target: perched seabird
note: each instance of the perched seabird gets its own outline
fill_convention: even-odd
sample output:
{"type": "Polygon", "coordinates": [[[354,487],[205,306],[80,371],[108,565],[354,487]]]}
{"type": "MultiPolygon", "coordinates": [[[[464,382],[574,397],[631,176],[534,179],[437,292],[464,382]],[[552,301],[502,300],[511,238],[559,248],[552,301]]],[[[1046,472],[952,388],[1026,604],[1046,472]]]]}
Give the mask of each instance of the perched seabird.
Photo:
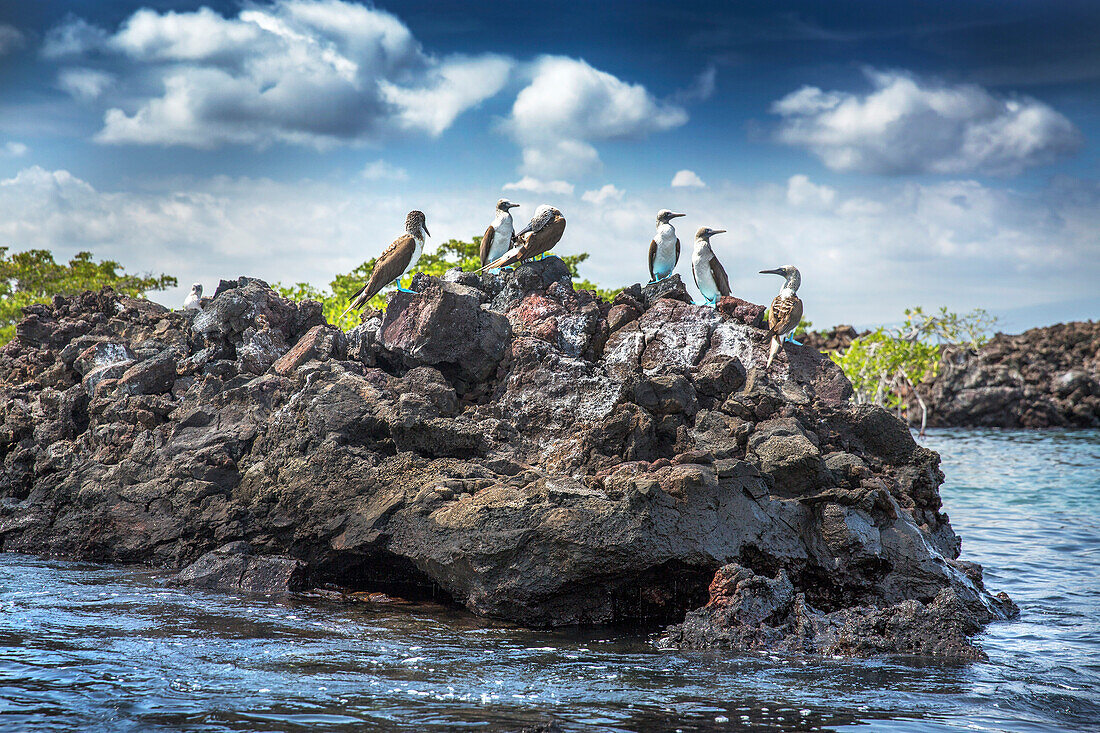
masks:
{"type": "Polygon", "coordinates": [[[803,313],[803,302],[795,295],[800,285],[800,274],[797,268],[790,264],[776,269],[760,271],[761,274],[777,274],[785,277],[785,283],[771,303],[769,318],[769,332],[771,336],[770,350],[766,368],[770,366],[784,339],[789,340],[797,345],[802,345],[791,336],[801,320],[803,313]]]}
{"type": "Polygon", "coordinates": [[[670,276],[678,261],[681,249],[680,242],[670,221],[674,218],[685,216],[685,214],[675,213],[663,208],[657,215],[656,222],[656,234],[649,247],[649,269],[651,276],[651,282],[657,282],[670,276]]]}
{"type": "Polygon", "coordinates": [[[714,254],[709,241],[711,236],[725,232],[727,230],[716,230],[701,226],[696,233],[692,258],[692,268],[695,281],[700,292],[709,304],[715,305],[719,297],[731,295],[727,274],[723,267],[714,254]]]}
{"type": "Polygon", "coordinates": [[[183,303],[183,310],[201,310],[201,302],[203,287],[201,283],[194,283],[189,294],[185,299],[183,303]]]}
{"type": "Polygon", "coordinates": [[[516,243],[505,254],[481,268],[478,272],[504,267],[527,260],[547,252],[557,244],[565,230],[566,220],[557,208],[546,204],[539,206],[528,225],[516,235],[516,243]]]}
{"type": "Polygon", "coordinates": [[[512,216],[509,210],[520,205],[502,198],[497,203],[495,211],[496,216],[493,222],[487,229],[481,242],[480,253],[480,263],[483,267],[489,263],[503,256],[510,248],[515,240],[515,233],[512,216]]]}
{"type": "Polygon", "coordinates": [[[400,279],[414,268],[421,255],[426,237],[430,235],[426,227],[425,216],[422,211],[414,210],[409,212],[406,219],[406,233],[395,239],[377,260],[366,284],[353,295],[351,303],[341,316],[354,309],[362,309],[378,292],[391,283],[398,280],[398,289],[407,292],[415,292],[400,286],[400,279]]]}

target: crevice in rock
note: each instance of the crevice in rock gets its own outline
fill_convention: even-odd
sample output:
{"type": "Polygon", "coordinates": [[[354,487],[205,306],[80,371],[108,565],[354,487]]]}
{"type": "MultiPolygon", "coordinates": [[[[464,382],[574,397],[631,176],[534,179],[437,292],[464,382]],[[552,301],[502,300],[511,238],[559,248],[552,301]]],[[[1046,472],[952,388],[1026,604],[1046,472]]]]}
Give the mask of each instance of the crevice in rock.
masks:
{"type": "Polygon", "coordinates": [[[613,624],[651,630],[672,623],[680,622],[688,611],[706,603],[708,596],[708,587],[717,569],[716,565],[690,565],[674,560],[652,568],[616,590],[613,599],[613,624]]]}
{"type": "Polygon", "coordinates": [[[317,587],[332,585],[350,592],[377,592],[411,601],[430,601],[447,605],[456,605],[456,600],[444,589],[407,559],[384,551],[376,555],[363,555],[356,553],[343,553],[332,556],[311,568],[309,578],[310,585],[317,587]]]}

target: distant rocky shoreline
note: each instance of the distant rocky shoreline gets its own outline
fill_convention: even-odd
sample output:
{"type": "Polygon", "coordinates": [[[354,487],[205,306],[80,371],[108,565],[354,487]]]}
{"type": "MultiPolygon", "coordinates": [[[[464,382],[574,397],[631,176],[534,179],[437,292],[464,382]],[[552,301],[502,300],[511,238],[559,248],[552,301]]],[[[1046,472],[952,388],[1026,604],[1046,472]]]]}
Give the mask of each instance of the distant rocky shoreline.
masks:
{"type": "Polygon", "coordinates": [[[946,354],[943,367],[929,388],[929,426],[949,427],[1050,428],[1055,427],[1088,428],[1100,427],[1100,321],[1063,323],[1029,330],[1017,335],[998,334],[978,350],[946,354]]]}
{"type": "Polygon", "coordinates": [[[961,543],[941,508],[939,455],[916,444],[904,424],[880,408],[850,405],[851,386],[837,367],[813,348],[786,345],[769,373],[762,306],[727,297],[715,308],[692,305],[678,278],[626,289],[611,304],[572,287],[567,267],[554,256],[503,275],[417,276],[413,293],[392,293],[385,313],[371,312],[348,334],[326,325],[318,303],[284,300],[259,279],[224,280],[201,312],[179,312],[103,290],[27,308],[14,340],[0,351],[0,540],[4,551],[181,568],[176,583],[266,593],[328,586],[458,604],[478,614],[537,627],[610,623],[663,631],[661,646],[847,655],[914,654],[961,661],[983,657],[970,639],[987,622],[1015,614],[1010,599],[985,591],[980,566],[959,559],[961,543]]]}
{"type": "MultiPolygon", "coordinates": [[[[1100,321],[1064,323],[1032,329],[1016,335],[997,334],[978,350],[947,349],[939,375],[921,391],[928,408],[928,425],[933,427],[1066,428],[1100,428],[1100,321]]],[[[807,333],[801,339],[804,344],[823,352],[846,349],[861,333],[851,326],[841,325],[831,330],[807,333]]],[[[920,410],[913,409],[905,416],[911,425],[920,425],[920,410]]]]}

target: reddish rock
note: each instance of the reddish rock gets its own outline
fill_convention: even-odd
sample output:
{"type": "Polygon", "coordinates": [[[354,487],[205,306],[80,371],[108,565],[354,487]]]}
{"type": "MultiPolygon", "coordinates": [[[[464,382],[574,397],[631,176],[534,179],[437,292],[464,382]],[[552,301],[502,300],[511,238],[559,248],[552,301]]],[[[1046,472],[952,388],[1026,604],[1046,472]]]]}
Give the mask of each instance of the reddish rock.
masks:
{"type": "Polygon", "coordinates": [[[752,303],[733,296],[721,297],[716,305],[718,311],[729,318],[749,326],[763,328],[767,326],[765,315],[767,309],[765,306],[752,303]]]}
{"type": "Polygon", "coordinates": [[[274,363],[274,371],[281,376],[287,376],[294,372],[298,367],[310,360],[324,360],[334,353],[338,343],[343,339],[343,333],[330,326],[319,325],[313,327],[287,352],[274,363]]]}
{"type": "Polygon", "coordinates": [[[613,333],[628,323],[636,320],[641,314],[640,309],[627,303],[621,303],[612,306],[607,316],[607,324],[609,332],[613,333]]]}

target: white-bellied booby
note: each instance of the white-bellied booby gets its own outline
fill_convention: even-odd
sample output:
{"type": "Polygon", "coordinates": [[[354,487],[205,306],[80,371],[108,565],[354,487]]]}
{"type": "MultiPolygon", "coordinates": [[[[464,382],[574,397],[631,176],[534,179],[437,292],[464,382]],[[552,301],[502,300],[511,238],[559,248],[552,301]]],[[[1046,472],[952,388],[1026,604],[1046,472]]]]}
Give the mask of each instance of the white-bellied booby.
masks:
{"type": "Polygon", "coordinates": [[[761,274],[777,274],[785,277],[785,283],[771,303],[769,317],[769,332],[771,336],[770,350],[766,368],[770,366],[782,343],[785,338],[800,346],[791,336],[801,320],[803,313],[803,304],[796,294],[800,284],[800,274],[797,268],[790,264],[776,269],[760,271],[761,274]]]}
{"type": "Polygon", "coordinates": [[[657,282],[670,276],[678,261],[681,249],[680,241],[670,220],[684,215],[664,209],[658,212],[656,222],[656,234],[649,247],[649,269],[651,276],[651,282],[657,282]]]}
{"type": "Polygon", "coordinates": [[[185,299],[183,303],[183,310],[201,310],[201,302],[203,287],[201,283],[194,283],[189,294],[185,299]]]}
{"type": "Polygon", "coordinates": [[[480,251],[480,263],[483,268],[489,263],[503,256],[512,246],[515,240],[515,233],[512,216],[509,210],[520,205],[502,198],[497,203],[495,211],[496,216],[493,222],[487,229],[481,242],[480,251]]]}
{"type": "Polygon", "coordinates": [[[421,255],[426,237],[430,235],[426,227],[425,216],[422,211],[414,210],[409,212],[406,219],[406,233],[395,239],[376,261],[367,283],[352,296],[351,303],[341,316],[354,309],[362,309],[378,292],[391,283],[398,280],[398,289],[407,292],[414,292],[400,286],[400,278],[413,269],[421,255]]]}
{"type": "Polygon", "coordinates": [[[727,230],[716,230],[701,226],[696,232],[692,258],[692,268],[695,281],[700,292],[709,304],[715,305],[720,297],[731,295],[728,277],[723,267],[714,254],[709,241],[711,236],[725,232],[727,230]]]}
{"type": "Polygon", "coordinates": [[[558,209],[549,205],[540,205],[536,211],[529,224],[516,235],[516,244],[502,256],[482,267],[480,271],[508,266],[546,253],[558,243],[565,229],[566,220],[558,209]]]}

